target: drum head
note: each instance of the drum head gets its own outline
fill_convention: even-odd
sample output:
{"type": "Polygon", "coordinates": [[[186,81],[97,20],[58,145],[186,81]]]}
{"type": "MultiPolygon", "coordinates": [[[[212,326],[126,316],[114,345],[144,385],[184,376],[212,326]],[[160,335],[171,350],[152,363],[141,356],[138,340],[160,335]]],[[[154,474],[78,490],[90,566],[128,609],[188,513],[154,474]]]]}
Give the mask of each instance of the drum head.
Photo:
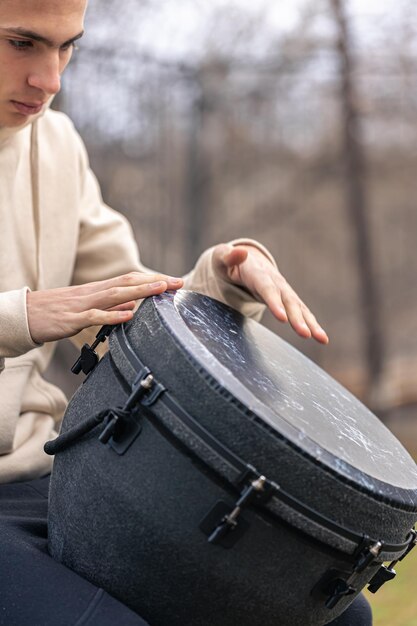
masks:
{"type": "Polygon", "coordinates": [[[153,297],[153,304],[163,324],[198,367],[202,368],[235,398],[274,432],[287,440],[312,459],[361,489],[388,497],[394,496],[396,502],[415,505],[417,496],[417,468],[415,462],[391,432],[363,404],[319,367],[279,337],[258,323],[240,314],[226,305],[196,293],[182,290],[153,297]]]}

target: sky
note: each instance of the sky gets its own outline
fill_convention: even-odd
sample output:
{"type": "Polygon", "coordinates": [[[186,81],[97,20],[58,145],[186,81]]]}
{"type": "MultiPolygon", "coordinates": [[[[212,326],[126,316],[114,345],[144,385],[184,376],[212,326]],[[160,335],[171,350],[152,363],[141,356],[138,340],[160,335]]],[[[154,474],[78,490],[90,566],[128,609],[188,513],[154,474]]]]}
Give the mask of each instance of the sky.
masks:
{"type": "MultiPolygon", "coordinates": [[[[304,5],[329,6],[329,0],[124,0],[126,10],[120,11],[118,2],[106,4],[101,0],[91,0],[86,25],[86,37],[82,41],[79,53],[81,59],[91,59],[100,47],[107,49],[109,55],[96,65],[96,72],[102,72],[105,79],[100,85],[100,98],[94,88],[83,90],[83,111],[78,113],[76,90],[67,89],[67,104],[72,96],[74,103],[70,113],[81,118],[94,129],[101,119],[101,134],[111,136],[123,133],[125,128],[132,128],[126,119],[137,118],[135,106],[126,95],[124,87],[148,80],[147,67],[143,56],[177,66],[178,62],[184,62],[188,65],[197,66],[200,59],[207,56],[207,50],[227,53],[228,58],[239,59],[241,68],[268,66],[270,60],[276,60],[276,52],[280,47],[270,45],[271,38],[282,38],[296,30],[304,5]],[[235,10],[248,15],[246,31],[240,18],[234,19],[235,10]],[[123,75],[113,61],[118,58],[118,52],[122,52],[123,75]],[[91,53],[84,56],[82,49],[85,45],[91,53]],[[91,111],[99,112],[92,120],[91,111]],[[212,19],[217,10],[217,20],[212,19]],[[113,14],[110,7],[117,7],[113,14]]],[[[412,0],[346,0],[347,7],[354,20],[355,49],[362,47],[361,56],[373,60],[372,46],[377,50],[379,67],[388,68],[393,47],[403,43],[394,41],[399,29],[393,28],[395,19],[409,19],[413,5],[412,0]],[[385,41],[392,32],[392,41],[385,41]],[[384,29],[378,26],[384,22],[384,29]]],[[[299,80],[299,89],[310,89],[312,79],[315,86],[331,81],[335,71],[334,58],[322,53],[308,67],[310,82],[299,80]]],[[[333,20],[315,19],[315,29],[320,35],[334,28],[333,20]]],[[[89,84],[91,67],[82,63],[75,82],[89,84]]],[[[305,108],[309,93],[297,93],[298,100],[305,108]]],[[[397,89],[398,84],[387,83],[387,91],[397,89]]],[[[177,93],[173,87],[172,98],[177,93]]],[[[368,82],[374,77],[366,76],[368,82]]]]}
{"type": "MultiPolygon", "coordinates": [[[[222,35],[223,41],[227,39],[228,29],[235,38],[238,34],[233,29],[233,12],[238,11],[247,14],[249,24],[256,24],[256,20],[261,20],[271,36],[282,36],[296,28],[303,6],[308,4],[308,0],[181,0],[150,0],[138,3],[138,7],[142,7],[138,16],[132,19],[128,12],[119,16],[120,25],[114,25],[110,15],[107,24],[98,25],[94,18],[94,8],[103,0],[92,0],[89,15],[90,25],[86,32],[92,31],[91,36],[96,41],[107,36],[108,30],[112,25],[123,38],[121,44],[133,46],[162,59],[179,59],[196,58],[203,54],[208,42],[215,42],[217,35],[222,35]],[[213,16],[223,12],[225,19],[217,19],[213,29],[213,16]]],[[[358,37],[366,39],[373,26],[382,20],[391,20],[400,13],[400,7],[407,0],[347,0],[348,11],[355,17],[355,25],[358,37]]],[[[326,28],[325,20],[322,20],[318,28],[326,28]]],[[[248,48],[254,52],[249,43],[248,48]]]]}
{"type": "MultiPolygon", "coordinates": [[[[197,57],[201,54],[207,42],[216,38],[216,33],[210,32],[210,26],[214,14],[223,12],[225,19],[216,21],[216,29],[227,38],[227,29],[233,29],[233,11],[246,12],[249,22],[263,21],[271,35],[284,35],[296,28],[303,6],[309,4],[307,0],[180,0],[150,0],[143,2],[138,1],[138,7],[141,6],[139,17],[132,20],[130,14],[120,17],[124,40],[129,40],[129,44],[139,48],[161,58],[185,58],[190,56],[197,57]]],[[[391,20],[406,0],[348,0],[346,6],[355,19],[355,26],[359,37],[366,38],[368,33],[378,20],[391,20]]],[[[94,6],[103,0],[91,0],[91,22],[94,29],[94,6]]],[[[323,19],[320,28],[326,28],[323,19]]],[[[113,23],[111,15],[108,23],[113,23]]],[[[101,34],[96,31],[94,37],[101,34]]]]}

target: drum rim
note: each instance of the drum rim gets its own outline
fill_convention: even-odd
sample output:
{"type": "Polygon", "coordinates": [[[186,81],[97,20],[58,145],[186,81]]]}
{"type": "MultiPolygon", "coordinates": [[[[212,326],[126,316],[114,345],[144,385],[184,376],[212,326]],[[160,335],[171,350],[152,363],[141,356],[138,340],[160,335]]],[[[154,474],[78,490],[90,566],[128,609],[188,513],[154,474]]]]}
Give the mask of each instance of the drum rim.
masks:
{"type": "MultiPolygon", "coordinates": [[[[274,437],[284,442],[299,454],[335,477],[341,482],[374,499],[402,511],[417,512],[417,489],[408,489],[390,484],[360,470],[321,446],[307,435],[303,439],[304,448],[297,444],[297,437],[291,437],[287,432],[297,433],[301,431],[276,413],[283,425],[281,432],[268,423],[262,415],[249,408],[228,388],[219,382],[189,348],[196,347],[196,352],[207,349],[196,337],[188,327],[178,311],[174,301],[176,292],[166,292],[166,293],[148,298],[143,304],[149,301],[160,322],[183,355],[193,366],[208,385],[217,390],[221,389],[223,394],[232,399],[234,404],[241,412],[274,437]],[[174,328],[168,317],[174,313],[177,324],[174,328]],[[319,459],[313,452],[318,447],[322,452],[319,459]],[[345,468],[345,472],[339,471],[345,468]]],[[[135,321],[133,320],[126,325],[127,331],[135,321]]],[[[218,361],[219,368],[227,372],[225,367],[218,361]]],[[[262,403],[258,400],[257,405],[263,407],[262,403]]],[[[223,306],[230,308],[226,304],[219,302],[223,306]]],[[[208,297],[201,294],[197,294],[203,297],[208,297]]],[[[159,374],[155,373],[156,379],[159,374]]]]}

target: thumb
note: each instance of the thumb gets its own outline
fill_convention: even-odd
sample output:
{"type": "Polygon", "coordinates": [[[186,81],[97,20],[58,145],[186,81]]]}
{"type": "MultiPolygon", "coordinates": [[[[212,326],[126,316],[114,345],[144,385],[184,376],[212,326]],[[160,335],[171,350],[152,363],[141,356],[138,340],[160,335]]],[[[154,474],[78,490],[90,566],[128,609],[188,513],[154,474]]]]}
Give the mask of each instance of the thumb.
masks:
{"type": "Polygon", "coordinates": [[[239,273],[238,266],[246,260],[248,256],[248,252],[245,248],[228,244],[218,244],[213,251],[213,270],[226,280],[230,280],[233,282],[239,282],[239,273]]]}
{"type": "Polygon", "coordinates": [[[220,244],[215,247],[213,254],[213,262],[215,269],[222,271],[226,271],[234,266],[239,265],[247,259],[248,252],[245,248],[228,244],[220,244]]]}

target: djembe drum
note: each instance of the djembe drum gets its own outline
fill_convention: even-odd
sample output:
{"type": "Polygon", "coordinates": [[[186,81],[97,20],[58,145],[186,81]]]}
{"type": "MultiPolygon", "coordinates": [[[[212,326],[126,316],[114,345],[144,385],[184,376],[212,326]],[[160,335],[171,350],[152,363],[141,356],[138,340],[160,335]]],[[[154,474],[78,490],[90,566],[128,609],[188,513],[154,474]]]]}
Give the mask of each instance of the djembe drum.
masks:
{"type": "Polygon", "coordinates": [[[146,299],[131,322],[111,330],[109,351],[94,369],[84,358],[83,371],[91,371],[68,405],[60,437],[46,448],[56,456],[51,484],[49,516],[49,545],[52,556],[124,602],[155,626],[318,626],[329,622],[342,612],[369,581],[373,591],[396,574],[392,567],[382,564],[402,559],[416,542],[413,526],[417,518],[417,466],[398,441],[369,410],[317,366],[266,328],[218,302],[193,292],[180,291],[146,299]]]}

